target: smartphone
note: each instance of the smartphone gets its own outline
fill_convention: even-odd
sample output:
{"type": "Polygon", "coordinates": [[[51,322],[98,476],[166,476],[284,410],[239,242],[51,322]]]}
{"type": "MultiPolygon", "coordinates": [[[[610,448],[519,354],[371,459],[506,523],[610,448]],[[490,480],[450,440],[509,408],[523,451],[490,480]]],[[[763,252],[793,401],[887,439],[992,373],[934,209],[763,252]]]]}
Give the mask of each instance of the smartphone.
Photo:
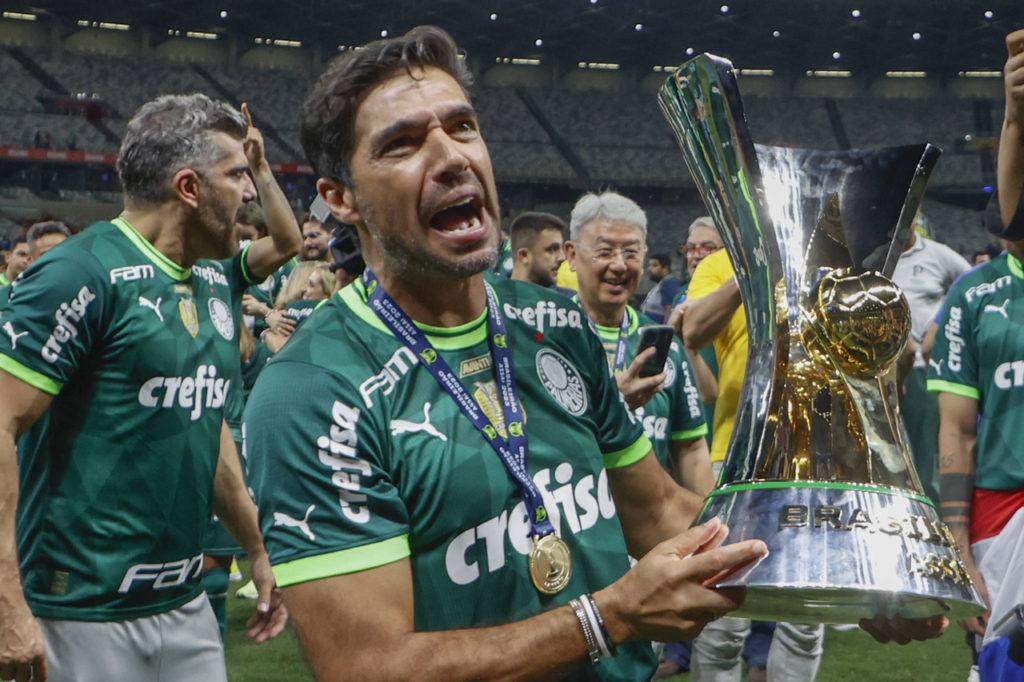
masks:
{"type": "Polygon", "coordinates": [[[639,344],[637,350],[638,355],[647,348],[652,346],[656,349],[653,356],[643,363],[639,372],[639,377],[646,377],[653,376],[662,372],[668,357],[669,349],[674,335],[673,328],[667,325],[650,325],[639,328],[639,344]]]}

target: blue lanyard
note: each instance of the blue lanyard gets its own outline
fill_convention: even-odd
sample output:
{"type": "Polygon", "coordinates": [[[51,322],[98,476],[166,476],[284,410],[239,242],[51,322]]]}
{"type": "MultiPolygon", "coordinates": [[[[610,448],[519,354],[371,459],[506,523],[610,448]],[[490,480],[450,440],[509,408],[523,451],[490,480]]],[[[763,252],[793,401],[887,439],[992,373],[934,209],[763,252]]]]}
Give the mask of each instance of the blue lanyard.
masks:
{"type": "Polygon", "coordinates": [[[368,294],[368,305],[401,342],[413,352],[442,388],[456,403],[500,457],[505,467],[516,483],[529,515],[533,536],[540,538],[554,532],[540,492],[534,483],[527,468],[528,454],[528,442],[514,377],[511,351],[508,345],[507,329],[491,286],[485,282],[489,328],[489,339],[493,362],[493,369],[501,400],[508,441],[502,437],[446,362],[432,346],[424,334],[383,288],[373,273],[367,268],[361,278],[368,294]]]}
{"type": "MultiPolygon", "coordinates": [[[[628,308],[624,308],[622,321],[619,330],[613,366],[614,374],[618,374],[624,370],[626,363],[626,355],[628,343],[629,327],[629,312],[628,308]]],[[[600,334],[594,321],[587,315],[577,293],[572,298],[583,310],[591,330],[600,339],[600,334]]]]}

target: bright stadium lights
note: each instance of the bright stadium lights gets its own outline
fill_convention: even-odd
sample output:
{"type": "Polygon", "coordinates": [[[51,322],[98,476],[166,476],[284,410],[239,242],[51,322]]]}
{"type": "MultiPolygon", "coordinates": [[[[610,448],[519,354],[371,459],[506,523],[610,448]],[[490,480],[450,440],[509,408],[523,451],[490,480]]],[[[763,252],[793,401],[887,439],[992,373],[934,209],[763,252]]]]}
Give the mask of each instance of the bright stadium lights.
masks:
{"type": "Polygon", "coordinates": [[[543,41],[541,38],[537,38],[534,42],[535,46],[538,47],[542,47],[543,45],[543,41]]]}
{"type": "Polygon", "coordinates": [[[686,54],[689,55],[693,55],[695,50],[691,47],[688,47],[686,50],[686,54]]]}
{"type": "Polygon", "coordinates": [[[255,38],[253,43],[259,45],[296,48],[301,46],[301,42],[299,41],[283,39],[259,38],[255,38]]]}
{"type": "Polygon", "coordinates": [[[2,17],[6,19],[10,19],[26,21],[37,21],[37,14],[18,12],[2,11],[2,17]]]}
{"type": "Polygon", "coordinates": [[[805,75],[810,77],[827,78],[848,78],[852,76],[852,72],[847,70],[805,70],[805,75]]]}
{"type": "Polygon", "coordinates": [[[727,5],[723,4],[720,8],[720,13],[725,14],[729,13],[730,9],[731,8],[727,5]]]}
{"type": "Polygon", "coordinates": [[[639,32],[643,30],[643,25],[642,23],[638,23],[634,25],[634,30],[638,32],[639,32]]]}
{"type": "Polygon", "coordinates": [[[218,36],[212,33],[196,31],[185,31],[185,37],[193,39],[212,40],[217,40],[218,36]]]}
{"type": "Polygon", "coordinates": [[[915,71],[895,70],[893,71],[886,71],[885,74],[887,78],[924,78],[927,76],[927,72],[923,71],[915,71]]]}
{"type": "Polygon", "coordinates": [[[225,19],[229,16],[227,10],[221,10],[219,14],[219,15],[221,19],[225,19]]]}
{"type": "Polygon", "coordinates": [[[489,15],[489,19],[492,21],[496,21],[498,18],[498,14],[496,13],[492,13],[489,15]]]}
{"type": "Polygon", "coordinates": [[[380,31],[380,38],[384,38],[388,37],[389,33],[387,29],[384,29],[380,31]]]}
{"type": "Polygon", "coordinates": [[[833,60],[839,60],[841,57],[841,53],[838,51],[834,51],[831,56],[833,60]]]}
{"type": "Polygon", "coordinates": [[[130,25],[121,23],[84,20],[77,20],[77,26],[84,28],[97,28],[105,30],[130,31],[130,25]]]}
{"type": "Polygon", "coordinates": [[[495,63],[504,64],[509,64],[519,66],[538,66],[542,63],[540,59],[532,58],[522,58],[500,57],[495,57],[495,63]]]}
{"type": "Polygon", "coordinates": [[[958,72],[958,77],[973,78],[1000,78],[1004,75],[1002,71],[988,70],[967,70],[958,72]]]}
{"type": "Polygon", "coordinates": [[[621,68],[619,63],[601,62],[588,62],[580,61],[577,65],[579,69],[600,70],[618,70],[621,68]]]}
{"type": "Polygon", "coordinates": [[[987,10],[983,13],[985,18],[990,20],[994,18],[994,12],[991,10],[987,10]]]}
{"type": "Polygon", "coordinates": [[[914,32],[911,37],[915,41],[920,41],[922,38],[922,34],[918,32],[914,32]]]}
{"type": "Polygon", "coordinates": [[[767,77],[774,76],[775,73],[773,69],[766,69],[750,68],[742,69],[737,70],[739,74],[745,76],[767,77]]]}
{"type": "Polygon", "coordinates": [[[781,37],[781,31],[777,30],[773,30],[772,35],[773,38],[777,38],[781,37]]]}
{"type": "Polygon", "coordinates": [[[851,12],[851,17],[856,18],[860,18],[862,15],[861,10],[857,9],[853,9],[851,12]]]}

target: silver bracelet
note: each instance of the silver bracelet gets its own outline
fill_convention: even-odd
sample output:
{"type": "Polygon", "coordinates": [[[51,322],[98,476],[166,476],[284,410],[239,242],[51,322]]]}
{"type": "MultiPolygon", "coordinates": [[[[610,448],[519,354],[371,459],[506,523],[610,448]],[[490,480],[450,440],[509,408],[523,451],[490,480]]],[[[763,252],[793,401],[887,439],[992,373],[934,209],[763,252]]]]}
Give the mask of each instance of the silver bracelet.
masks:
{"type": "Polygon", "coordinates": [[[588,614],[588,616],[592,616],[592,628],[595,633],[595,637],[604,657],[614,657],[617,653],[615,645],[608,633],[604,622],[596,603],[591,594],[586,593],[581,595],[580,599],[588,614]]]}
{"type": "Polygon", "coordinates": [[[585,638],[588,650],[588,655],[592,665],[597,665],[600,661],[602,653],[601,649],[595,639],[594,631],[591,626],[589,617],[584,607],[578,599],[574,599],[569,601],[569,605],[573,610],[579,622],[585,638]]]}

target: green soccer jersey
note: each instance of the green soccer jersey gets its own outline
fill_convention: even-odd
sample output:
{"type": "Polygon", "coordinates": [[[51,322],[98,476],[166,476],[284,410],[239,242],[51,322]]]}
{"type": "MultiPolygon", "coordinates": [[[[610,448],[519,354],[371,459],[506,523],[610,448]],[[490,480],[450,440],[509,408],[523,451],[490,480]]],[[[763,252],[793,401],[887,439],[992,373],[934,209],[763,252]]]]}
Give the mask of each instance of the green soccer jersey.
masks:
{"type": "MultiPolygon", "coordinates": [[[[498,455],[414,354],[399,342],[368,307],[361,282],[354,282],[322,305],[267,366],[249,397],[244,420],[247,452],[265,541],[279,586],[368,569],[409,557],[413,573],[417,629],[440,630],[501,624],[523,619],[610,584],[629,569],[627,551],[609,488],[606,469],[633,464],[649,452],[651,444],[621,402],[596,337],[586,329],[582,311],[569,300],[540,287],[496,277],[493,286],[508,327],[508,339],[529,442],[529,471],[544,497],[553,525],[572,549],[573,571],[569,585],[556,597],[541,595],[530,582],[527,557],[531,544],[524,504],[498,455]]],[[[421,328],[503,436],[505,424],[493,375],[486,314],[456,329],[421,328]]],[[[620,647],[620,656],[601,663],[596,672],[609,679],[648,679],[654,663],[649,644],[636,642],[620,647]]]]}
{"type": "Polygon", "coordinates": [[[321,303],[323,299],[298,299],[288,303],[284,306],[284,315],[293,320],[296,324],[296,329],[308,318],[321,303]]]}
{"type": "MultiPolygon", "coordinates": [[[[299,262],[297,258],[293,257],[282,265],[272,274],[259,283],[248,287],[244,293],[251,295],[259,301],[272,308],[275,306],[276,298],[287,282],[289,276],[299,262]]],[[[267,328],[265,321],[260,317],[256,317],[253,332],[258,337],[261,332],[267,328]]]]}
{"type": "Polygon", "coordinates": [[[48,253],[15,284],[9,299],[0,308],[7,343],[0,343],[0,368],[54,397],[50,407],[18,443],[20,487],[16,532],[24,587],[32,612],[41,617],[94,621],[121,620],[166,612],[200,594],[201,543],[210,515],[223,409],[238,364],[237,333],[231,305],[247,284],[243,253],[228,261],[200,261],[189,271],[168,260],[125,221],[96,224],[48,253]]]}
{"type": "MultiPolygon", "coordinates": [[[[665,366],[666,378],[664,388],[643,406],[636,409],[634,413],[643,426],[645,435],[652,441],[656,455],[663,466],[675,474],[675,463],[671,461],[669,443],[675,440],[686,440],[707,435],[708,431],[698,390],[688,362],[678,342],[673,339],[665,366]]],[[[629,333],[627,339],[626,367],[631,363],[637,352],[641,326],[657,323],[628,306],[625,313],[629,316],[629,333]]],[[[606,353],[609,367],[613,367],[620,329],[595,325],[606,353]]]]}
{"type": "Polygon", "coordinates": [[[952,393],[976,399],[981,417],[978,429],[975,481],[976,487],[991,490],[1008,490],[1024,487],[1024,450],[1020,446],[1021,435],[1013,425],[1024,424],[1024,279],[1024,268],[1014,256],[1005,253],[999,257],[962,275],[948,292],[939,320],[939,328],[929,364],[927,386],[930,391],[952,393]]]}

